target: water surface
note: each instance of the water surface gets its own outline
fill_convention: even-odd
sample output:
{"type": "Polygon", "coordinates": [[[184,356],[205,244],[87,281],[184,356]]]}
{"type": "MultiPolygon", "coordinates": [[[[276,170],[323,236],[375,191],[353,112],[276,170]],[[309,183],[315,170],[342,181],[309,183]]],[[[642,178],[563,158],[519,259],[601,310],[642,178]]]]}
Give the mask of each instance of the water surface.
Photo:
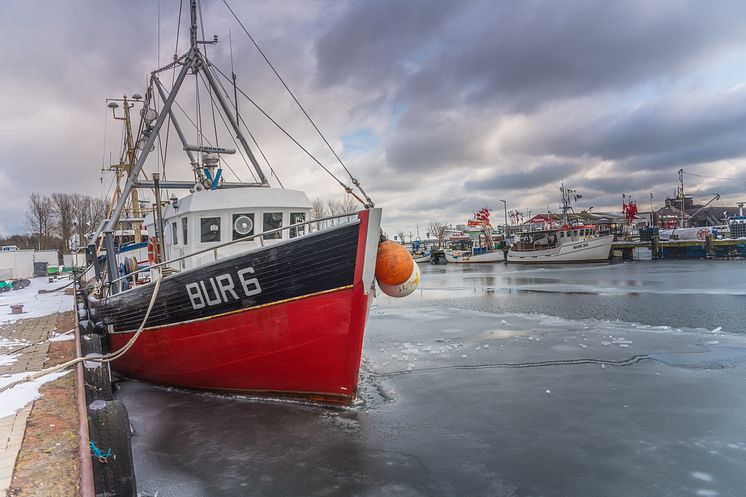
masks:
{"type": "Polygon", "coordinates": [[[743,496],[743,476],[746,472],[746,338],[743,322],[746,264],[739,261],[646,262],[547,267],[476,265],[422,266],[422,288],[407,299],[377,298],[366,333],[359,405],[340,409],[193,393],[124,381],[117,395],[127,403],[136,433],[133,440],[139,491],[161,496],[351,496],[743,496]]]}

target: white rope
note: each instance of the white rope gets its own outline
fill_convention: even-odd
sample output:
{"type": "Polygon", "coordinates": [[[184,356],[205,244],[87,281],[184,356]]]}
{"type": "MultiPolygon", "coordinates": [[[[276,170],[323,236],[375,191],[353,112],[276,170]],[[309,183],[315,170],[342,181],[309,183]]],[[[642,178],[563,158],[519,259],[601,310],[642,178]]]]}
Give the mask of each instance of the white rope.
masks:
{"type": "Polygon", "coordinates": [[[161,278],[156,280],[153,292],[150,302],[143,320],[137,331],[123,347],[117,351],[98,357],[79,357],[53,367],[44,369],[29,375],[24,378],[0,387],[0,393],[4,392],[20,384],[32,381],[52,373],[66,369],[84,361],[89,361],[105,363],[113,361],[121,357],[132,347],[143,330],[153,308],[160,286],[161,278]]]}

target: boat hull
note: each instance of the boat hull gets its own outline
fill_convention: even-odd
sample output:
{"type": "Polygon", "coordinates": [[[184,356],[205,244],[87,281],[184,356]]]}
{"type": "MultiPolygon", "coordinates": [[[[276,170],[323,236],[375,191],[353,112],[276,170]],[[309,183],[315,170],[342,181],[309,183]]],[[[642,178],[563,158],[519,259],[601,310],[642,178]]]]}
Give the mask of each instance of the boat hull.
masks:
{"type": "MultiPolygon", "coordinates": [[[[371,302],[377,244],[380,236],[380,209],[359,212],[359,221],[228,258],[164,279],[144,331],[123,358],[112,363],[112,368],[122,375],[155,383],[188,388],[281,396],[287,395],[328,402],[348,403],[355,397],[364,331],[371,302]]],[[[154,286],[150,284],[102,300],[88,299],[95,319],[107,325],[111,350],[118,350],[130,340],[142,320],[154,286]]]]}
{"type": "Polygon", "coordinates": [[[445,254],[446,260],[450,263],[482,263],[501,262],[505,260],[504,253],[500,250],[497,250],[475,255],[468,254],[462,255],[457,255],[447,252],[445,254]]]}
{"type": "Polygon", "coordinates": [[[512,248],[508,253],[508,257],[507,261],[510,263],[533,264],[566,263],[601,262],[608,261],[614,236],[610,235],[572,243],[566,243],[554,248],[544,250],[524,251],[518,251],[512,248]]]}

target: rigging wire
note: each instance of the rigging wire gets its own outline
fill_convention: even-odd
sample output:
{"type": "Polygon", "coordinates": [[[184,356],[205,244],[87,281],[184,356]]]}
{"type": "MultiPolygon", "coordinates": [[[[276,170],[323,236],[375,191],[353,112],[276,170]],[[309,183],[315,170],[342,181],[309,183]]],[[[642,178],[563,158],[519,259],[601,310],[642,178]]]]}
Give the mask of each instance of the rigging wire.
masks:
{"type": "MultiPolygon", "coordinates": [[[[199,138],[199,144],[201,148],[204,143],[204,137],[202,131],[201,106],[199,95],[199,81],[195,76],[195,92],[196,98],[197,116],[197,120],[198,126],[197,130],[199,138]]],[[[203,162],[202,153],[200,150],[199,155],[199,162],[200,166],[203,162]]]]}
{"type": "MultiPolygon", "coordinates": [[[[252,132],[241,116],[236,111],[237,124],[243,124],[254,144],[270,170],[272,176],[274,176],[281,188],[285,188],[282,182],[272,166],[268,158],[252,132]]],[[[220,80],[221,79],[216,79],[216,81],[225,96],[229,102],[233,103],[237,111],[238,106],[238,101],[232,102],[230,96],[220,80]]],[[[208,65],[217,69],[207,58],[206,60],[208,65]]],[[[233,81],[234,93],[236,90],[235,78],[233,81]]],[[[247,167],[251,173],[252,169],[246,161],[247,167]]],[[[241,152],[242,158],[243,156],[243,152],[241,152]]],[[[244,156],[244,162],[246,160],[244,156]]]]}
{"type": "MultiPolygon", "coordinates": [[[[339,184],[345,191],[356,199],[364,206],[371,205],[368,204],[356,194],[354,192],[352,188],[347,185],[325,166],[307,149],[300,143],[286,130],[276,121],[271,116],[240,88],[237,88],[238,92],[245,98],[281,131],[307,155],[339,184]]],[[[224,79],[228,80],[228,77],[216,66],[212,65],[215,69],[224,79]]]]}
{"type": "Polygon", "coordinates": [[[706,179],[715,179],[733,181],[741,181],[746,182],[746,178],[742,178],[722,177],[708,176],[694,173],[684,170],[683,169],[683,173],[692,176],[694,176],[706,179]]]}
{"type": "MultiPolygon", "coordinates": [[[[212,118],[215,135],[216,146],[220,146],[215,117],[215,107],[214,100],[212,97],[212,89],[209,85],[205,85],[207,89],[208,93],[210,97],[212,118]]],[[[202,9],[202,3],[198,1],[198,21],[200,28],[201,35],[203,40],[206,40],[204,28],[204,23],[202,9]]],[[[207,58],[207,43],[203,47],[204,56],[207,58]]]]}
{"type": "Polygon", "coordinates": [[[109,109],[107,108],[104,112],[104,126],[103,149],[102,154],[101,171],[102,169],[100,180],[103,185],[103,170],[105,165],[106,157],[107,141],[108,121],[108,117],[109,109]]]}
{"type": "Polygon", "coordinates": [[[157,30],[157,58],[156,56],[157,62],[156,67],[160,67],[160,61],[161,39],[161,30],[160,7],[160,0],[157,0],[156,4],[157,30]]]}
{"type": "Polygon", "coordinates": [[[364,205],[372,207],[374,206],[373,202],[363,189],[358,180],[354,177],[313,120],[300,102],[270,61],[233,10],[227,2],[227,0],[222,0],[225,5],[239,24],[247,36],[285,88],[332,153],[348,175],[351,181],[358,189],[364,197],[367,203],[363,202],[364,205]]]}
{"type": "MultiPolygon", "coordinates": [[[[239,153],[244,162],[255,181],[257,181],[245,156],[243,152],[236,141],[235,137],[230,132],[228,133],[231,138],[236,149],[239,153]]],[[[218,108],[218,114],[227,130],[229,126],[220,108],[218,108]]],[[[221,155],[221,158],[226,165],[229,169],[236,177],[240,182],[241,179],[225,161],[221,155]]],[[[208,85],[204,77],[200,72],[200,77],[202,80],[203,84],[208,85]]],[[[214,98],[212,94],[209,95],[212,100],[214,98]]],[[[217,135],[217,129],[216,132],[217,135]]]]}
{"type": "MultiPolygon", "coordinates": [[[[172,103],[179,109],[186,118],[191,125],[199,132],[199,128],[197,124],[193,121],[187,112],[180,106],[176,100],[172,103]]],[[[233,170],[225,159],[223,159],[223,162],[234,175],[234,176],[240,180],[239,176],[233,170]]],[[[249,172],[253,175],[252,176],[255,182],[259,182],[253,172],[249,168],[249,172]]],[[[205,140],[209,146],[214,146],[206,137],[205,140]]]]}

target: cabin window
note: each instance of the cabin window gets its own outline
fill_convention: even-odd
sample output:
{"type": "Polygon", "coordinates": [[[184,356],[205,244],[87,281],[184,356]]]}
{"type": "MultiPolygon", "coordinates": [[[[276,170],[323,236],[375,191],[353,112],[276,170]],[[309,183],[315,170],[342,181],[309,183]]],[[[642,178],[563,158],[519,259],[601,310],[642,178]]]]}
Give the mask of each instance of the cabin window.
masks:
{"type": "MultiPolygon", "coordinates": [[[[282,212],[267,212],[263,214],[263,231],[273,230],[282,227],[282,212]]],[[[280,231],[272,233],[262,235],[265,240],[274,239],[282,239],[282,232],[280,231]]]]}
{"type": "MultiPolygon", "coordinates": [[[[302,223],[306,221],[306,216],[304,212],[290,212],[290,224],[302,223]]],[[[305,235],[305,225],[294,228],[290,228],[290,238],[305,235]]]]}
{"type": "Polygon", "coordinates": [[[206,218],[200,218],[200,225],[201,237],[200,239],[202,243],[211,242],[218,242],[221,240],[220,231],[220,217],[208,217],[206,218]]]}
{"type": "Polygon", "coordinates": [[[577,230],[573,230],[573,237],[577,237],[578,236],[578,232],[577,230]]]}
{"type": "Polygon", "coordinates": [[[186,217],[182,218],[181,217],[182,235],[182,243],[185,245],[189,244],[188,243],[188,221],[186,217]]]}
{"type": "Polygon", "coordinates": [[[178,231],[177,224],[178,223],[175,222],[171,223],[172,233],[172,244],[174,245],[178,245],[178,231]]]}
{"type": "Polygon", "coordinates": [[[249,236],[254,234],[254,213],[239,213],[233,214],[232,218],[233,234],[232,239],[235,240],[249,236]]]}
{"type": "Polygon", "coordinates": [[[564,232],[559,232],[560,238],[564,238],[564,232]]]}

